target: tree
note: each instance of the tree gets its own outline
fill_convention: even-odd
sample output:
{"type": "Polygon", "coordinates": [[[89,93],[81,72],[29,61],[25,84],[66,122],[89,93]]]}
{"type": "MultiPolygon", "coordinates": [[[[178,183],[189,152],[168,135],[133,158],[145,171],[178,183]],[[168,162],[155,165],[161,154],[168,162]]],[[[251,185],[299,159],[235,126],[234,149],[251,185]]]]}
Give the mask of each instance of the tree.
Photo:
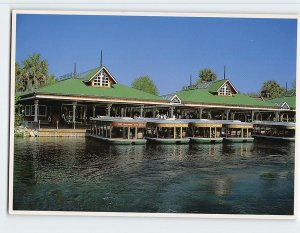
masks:
{"type": "Polygon", "coordinates": [[[274,80],[269,80],[264,82],[262,87],[261,90],[261,96],[265,98],[275,98],[280,97],[284,94],[285,90],[286,89],[282,88],[278,82],[274,80]]]}
{"type": "Polygon", "coordinates": [[[142,76],[138,78],[137,78],[132,82],[131,87],[151,94],[158,95],[158,91],[156,86],[152,79],[148,76],[142,76]]]}
{"type": "Polygon", "coordinates": [[[199,78],[196,83],[197,84],[206,83],[204,82],[209,82],[217,80],[217,77],[213,70],[208,68],[206,68],[199,71],[199,78]]]}
{"type": "Polygon", "coordinates": [[[42,60],[40,55],[38,54],[32,54],[27,58],[23,61],[21,65],[18,63],[15,64],[16,91],[22,91],[20,92],[29,91],[56,82],[56,80],[53,75],[50,75],[48,69],[48,65],[45,59],[43,60],[42,60]]]}

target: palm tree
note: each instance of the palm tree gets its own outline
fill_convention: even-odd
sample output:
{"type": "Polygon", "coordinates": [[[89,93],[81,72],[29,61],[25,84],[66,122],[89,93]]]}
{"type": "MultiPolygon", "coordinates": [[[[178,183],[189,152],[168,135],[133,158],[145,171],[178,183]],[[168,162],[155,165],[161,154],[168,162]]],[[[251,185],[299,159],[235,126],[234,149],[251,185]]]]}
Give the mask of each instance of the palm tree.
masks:
{"type": "Polygon", "coordinates": [[[197,84],[206,83],[204,82],[209,82],[217,80],[217,77],[213,70],[208,68],[206,68],[199,71],[199,78],[196,83],[197,84]]]}
{"type": "Polygon", "coordinates": [[[33,54],[23,61],[22,65],[19,65],[17,62],[15,66],[16,68],[16,90],[19,91],[31,91],[31,90],[45,85],[51,83],[55,82],[55,78],[53,76],[49,75],[48,69],[48,65],[46,61],[47,60],[42,60],[40,55],[38,54],[33,54]]]}
{"type": "Polygon", "coordinates": [[[23,63],[23,68],[25,72],[25,79],[27,79],[27,88],[35,88],[43,85],[45,82],[48,76],[48,65],[46,61],[47,60],[41,60],[41,58],[39,54],[33,54],[27,58],[23,63]]]}

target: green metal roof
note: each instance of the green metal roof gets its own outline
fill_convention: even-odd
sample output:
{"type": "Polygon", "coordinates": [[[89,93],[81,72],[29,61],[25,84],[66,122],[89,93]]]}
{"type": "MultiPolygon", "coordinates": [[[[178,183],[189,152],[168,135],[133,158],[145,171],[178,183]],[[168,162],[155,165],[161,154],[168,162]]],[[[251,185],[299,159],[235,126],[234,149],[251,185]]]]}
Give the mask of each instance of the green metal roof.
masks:
{"type": "MultiPolygon", "coordinates": [[[[134,99],[149,100],[153,100],[164,101],[161,97],[154,95],[120,84],[113,84],[111,88],[102,88],[89,86],[84,83],[82,79],[74,78],[69,79],[55,83],[55,84],[43,87],[35,90],[31,93],[61,95],[78,96],[101,97],[106,98],[115,98],[134,99]]],[[[90,76],[92,74],[92,70],[88,75],[90,76]]]]}
{"type": "Polygon", "coordinates": [[[216,92],[229,80],[225,79],[226,80],[222,79],[224,80],[219,80],[212,82],[208,88],[209,91],[212,92],[216,92]]]}
{"type": "MultiPolygon", "coordinates": [[[[181,99],[182,103],[192,102],[193,103],[203,103],[208,104],[227,105],[244,106],[257,107],[268,107],[277,108],[273,103],[266,101],[259,100],[242,94],[234,94],[231,96],[219,96],[215,94],[211,93],[210,88],[211,87],[204,89],[197,89],[185,90],[177,92],[176,95],[181,99]]],[[[221,82],[216,82],[219,84],[213,86],[214,90],[217,86],[219,86],[221,82]]],[[[222,80],[223,85],[224,84],[224,80],[222,80]]]]}
{"type": "Polygon", "coordinates": [[[286,102],[289,106],[290,108],[295,109],[296,109],[296,96],[284,96],[286,97],[281,97],[268,100],[266,101],[274,104],[278,103],[282,103],[286,102]]]}
{"type": "Polygon", "coordinates": [[[79,78],[83,81],[88,81],[103,67],[98,67],[96,68],[95,68],[91,70],[87,73],[81,78],[79,78]]]}

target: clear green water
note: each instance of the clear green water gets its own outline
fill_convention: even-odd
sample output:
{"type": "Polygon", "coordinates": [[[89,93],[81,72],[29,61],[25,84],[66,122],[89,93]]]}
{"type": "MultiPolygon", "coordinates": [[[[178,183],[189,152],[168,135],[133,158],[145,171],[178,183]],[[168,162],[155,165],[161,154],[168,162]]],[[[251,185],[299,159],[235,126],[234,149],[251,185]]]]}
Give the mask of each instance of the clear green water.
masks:
{"type": "Polygon", "coordinates": [[[257,214],[286,215],[293,214],[294,196],[294,166],[295,144],[290,142],[258,141],[249,144],[228,144],[204,145],[197,144],[183,145],[158,145],[152,144],[132,146],[109,145],[87,138],[15,138],[14,179],[13,206],[14,210],[34,210],[120,212],[185,213],[228,214],[257,214]]]}

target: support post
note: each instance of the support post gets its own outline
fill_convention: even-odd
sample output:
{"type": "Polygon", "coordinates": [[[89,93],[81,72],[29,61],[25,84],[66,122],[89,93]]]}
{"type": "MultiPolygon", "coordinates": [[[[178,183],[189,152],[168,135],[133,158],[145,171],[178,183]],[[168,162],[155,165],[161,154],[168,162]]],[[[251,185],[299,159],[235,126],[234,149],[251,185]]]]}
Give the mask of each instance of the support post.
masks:
{"type": "Polygon", "coordinates": [[[128,135],[127,133],[127,139],[131,138],[130,137],[130,127],[128,127],[128,133],[127,131],[128,135]]]}
{"type": "Polygon", "coordinates": [[[174,132],[173,136],[175,140],[176,138],[176,127],[174,127],[174,131],[173,134],[174,132]]]}
{"type": "Polygon", "coordinates": [[[107,107],[107,116],[110,117],[111,115],[111,110],[112,104],[108,104],[107,107]]]}
{"type": "Polygon", "coordinates": [[[74,127],[75,130],[76,118],[76,108],[77,102],[73,102],[73,118],[72,120],[74,127]]]}
{"type": "Polygon", "coordinates": [[[174,114],[174,111],[175,107],[170,107],[169,110],[170,114],[170,118],[173,118],[174,114]]]}
{"type": "Polygon", "coordinates": [[[183,129],[181,126],[180,131],[180,137],[182,140],[183,129]]]}
{"type": "Polygon", "coordinates": [[[279,121],[279,112],[277,110],[275,113],[275,121],[279,121]]]}
{"type": "Polygon", "coordinates": [[[199,108],[199,119],[202,119],[203,112],[203,108],[199,108]]]}
{"type": "Polygon", "coordinates": [[[235,113],[233,112],[231,112],[231,120],[234,120],[235,118],[235,113]]]}
{"type": "Polygon", "coordinates": [[[135,127],[135,140],[137,140],[137,136],[138,132],[137,127],[135,127]]]}
{"type": "Polygon", "coordinates": [[[255,111],[251,111],[251,122],[253,122],[254,121],[255,111]]]}
{"type": "Polygon", "coordinates": [[[153,109],[152,112],[152,117],[155,118],[156,118],[155,112],[156,114],[156,109],[153,109]]]}
{"type": "Polygon", "coordinates": [[[225,112],[226,114],[226,120],[229,120],[229,116],[230,110],[227,109],[225,112]]]}
{"type": "Polygon", "coordinates": [[[140,117],[143,117],[143,111],[144,105],[141,105],[140,108],[140,117]]]}
{"type": "Polygon", "coordinates": [[[38,106],[39,100],[35,100],[34,103],[34,110],[35,108],[34,117],[34,122],[38,122],[38,106]]]}
{"type": "Polygon", "coordinates": [[[96,107],[95,105],[92,106],[93,112],[93,117],[95,117],[96,107]]]}
{"type": "Polygon", "coordinates": [[[208,119],[211,119],[211,112],[209,110],[208,115],[208,119]]]}
{"type": "Polygon", "coordinates": [[[130,107],[130,117],[132,118],[133,117],[132,114],[132,107],[130,107]]]}
{"type": "Polygon", "coordinates": [[[108,126],[106,122],[105,124],[105,136],[107,139],[108,135],[108,126]]]}

